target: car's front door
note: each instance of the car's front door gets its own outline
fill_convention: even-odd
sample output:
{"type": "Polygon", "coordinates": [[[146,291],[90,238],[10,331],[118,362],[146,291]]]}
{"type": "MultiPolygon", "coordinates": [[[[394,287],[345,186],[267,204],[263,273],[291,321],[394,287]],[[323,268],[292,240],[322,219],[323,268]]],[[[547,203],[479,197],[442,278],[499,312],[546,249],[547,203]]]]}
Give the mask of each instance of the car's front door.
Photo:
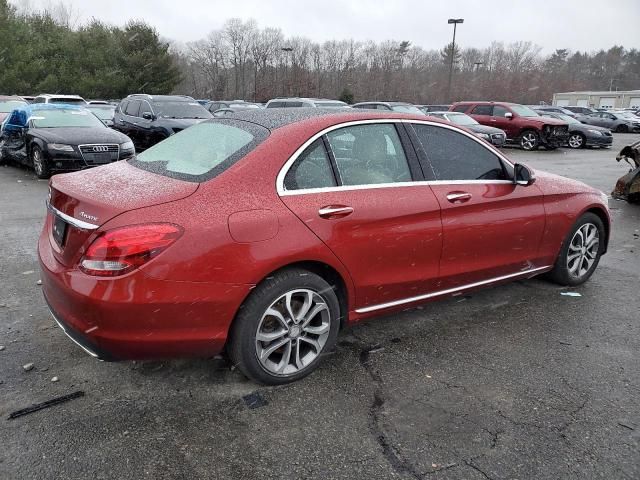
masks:
{"type": "Polygon", "coordinates": [[[452,288],[511,275],[541,267],[539,249],[545,224],[545,213],[542,194],[535,184],[528,186],[517,186],[512,181],[512,167],[498,157],[492,148],[473,136],[442,126],[414,122],[413,127],[418,141],[423,149],[423,168],[432,168],[436,180],[431,186],[441,206],[443,227],[443,251],[440,269],[443,287],[452,288]]]}
{"type": "Polygon", "coordinates": [[[501,105],[493,105],[492,114],[490,120],[490,126],[501,129],[506,133],[508,138],[513,139],[517,137],[519,133],[517,122],[514,121],[515,114],[509,109],[501,105]],[[508,118],[504,115],[511,113],[511,118],[508,118]]]}
{"type": "Polygon", "coordinates": [[[154,115],[154,111],[151,105],[146,100],[142,100],[140,105],[136,128],[138,141],[141,149],[146,149],[155,144],[153,129],[152,128],[154,115]]]}
{"type": "Polygon", "coordinates": [[[280,191],[282,200],[333,252],[349,271],[356,289],[356,297],[352,309],[374,309],[378,305],[413,297],[436,288],[442,244],[440,210],[439,204],[429,186],[414,181],[423,179],[417,159],[412,149],[404,148],[410,144],[403,125],[391,123],[365,123],[332,130],[310,146],[296,160],[288,171],[280,191]]]}

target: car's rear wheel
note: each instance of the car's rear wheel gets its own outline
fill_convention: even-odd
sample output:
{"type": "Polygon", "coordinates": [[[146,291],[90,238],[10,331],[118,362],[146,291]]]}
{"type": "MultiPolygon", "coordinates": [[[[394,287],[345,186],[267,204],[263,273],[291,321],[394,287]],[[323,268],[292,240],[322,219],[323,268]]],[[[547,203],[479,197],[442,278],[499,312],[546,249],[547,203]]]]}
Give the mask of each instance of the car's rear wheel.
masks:
{"type": "Polygon", "coordinates": [[[628,133],[628,127],[625,125],[621,125],[623,124],[619,125],[618,126],[615,130],[615,132],[620,133],[628,133]]]}
{"type": "Polygon", "coordinates": [[[530,151],[535,150],[539,147],[539,137],[536,131],[530,130],[526,130],[520,135],[519,144],[522,149],[526,151],[530,151]]]}
{"type": "Polygon", "coordinates": [[[275,385],[288,383],[302,378],[316,369],[325,354],[334,348],[340,324],[340,306],[334,289],[322,278],[308,271],[299,269],[290,269],[282,271],[267,279],[255,289],[242,306],[234,322],[227,350],[232,361],[248,378],[264,384],[275,385]]]}
{"type": "Polygon", "coordinates": [[[34,170],[38,178],[42,179],[46,179],[50,177],[51,173],[46,159],[45,159],[41,149],[37,145],[33,145],[31,152],[31,158],[34,170]]]}
{"type": "Polygon", "coordinates": [[[570,135],[568,142],[569,147],[573,149],[579,149],[584,147],[586,143],[586,139],[585,139],[584,135],[583,135],[579,133],[574,133],[570,135]]]}
{"type": "Polygon", "coordinates": [[[594,272],[598,264],[605,245],[605,229],[602,220],[595,214],[589,212],[582,215],[574,225],[564,242],[554,267],[550,274],[552,280],[562,285],[576,286],[586,282],[594,272]]]}

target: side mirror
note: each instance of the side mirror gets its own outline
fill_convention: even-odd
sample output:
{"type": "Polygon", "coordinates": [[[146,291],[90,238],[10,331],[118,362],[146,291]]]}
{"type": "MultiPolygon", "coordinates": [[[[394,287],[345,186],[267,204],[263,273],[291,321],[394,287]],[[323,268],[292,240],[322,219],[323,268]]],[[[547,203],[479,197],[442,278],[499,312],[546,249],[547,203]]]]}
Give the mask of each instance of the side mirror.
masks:
{"type": "Polygon", "coordinates": [[[526,166],[522,164],[516,163],[514,166],[514,174],[513,183],[517,185],[528,186],[534,183],[536,179],[533,171],[526,166]]]}
{"type": "Polygon", "coordinates": [[[510,120],[513,118],[513,114],[510,112],[506,112],[504,115],[504,117],[510,120]]]}
{"type": "Polygon", "coordinates": [[[153,120],[154,118],[153,114],[150,112],[143,112],[142,117],[143,119],[148,120],[153,120]]]}

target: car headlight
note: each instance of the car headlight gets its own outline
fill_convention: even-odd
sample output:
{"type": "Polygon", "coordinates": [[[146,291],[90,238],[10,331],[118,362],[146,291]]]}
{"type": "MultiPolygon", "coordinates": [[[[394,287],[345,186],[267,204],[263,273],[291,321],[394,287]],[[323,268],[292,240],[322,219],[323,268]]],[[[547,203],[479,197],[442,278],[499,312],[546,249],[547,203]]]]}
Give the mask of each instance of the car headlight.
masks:
{"type": "Polygon", "coordinates": [[[121,145],[121,149],[124,150],[132,150],[135,148],[133,143],[132,141],[128,141],[122,144],[121,145]]]}
{"type": "Polygon", "coordinates": [[[490,137],[488,134],[484,133],[477,133],[476,135],[481,138],[489,141],[490,137]]]}
{"type": "Polygon", "coordinates": [[[48,149],[60,151],[65,152],[73,152],[74,150],[73,146],[65,144],[64,144],[50,143],[52,144],[48,144],[48,149]]]}
{"type": "Polygon", "coordinates": [[[601,131],[592,129],[588,129],[588,132],[592,134],[600,136],[604,134],[601,131]]]}

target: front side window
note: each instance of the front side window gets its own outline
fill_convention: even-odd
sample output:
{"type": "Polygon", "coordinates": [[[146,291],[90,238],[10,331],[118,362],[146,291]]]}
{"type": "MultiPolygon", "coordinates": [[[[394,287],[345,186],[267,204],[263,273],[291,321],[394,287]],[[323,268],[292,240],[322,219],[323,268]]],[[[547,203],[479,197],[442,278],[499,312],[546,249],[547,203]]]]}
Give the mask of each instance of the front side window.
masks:
{"type": "Polygon", "coordinates": [[[218,119],[216,120],[197,124],[170,137],[139,154],[130,163],[135,166],[162,175],[188,181],[201,182],[212,178],[221,173],[250,152],[269,135],[269,131],[265,128],[252,123],[228,119],[218,119]]]}
{"type": "Polygon", "coordinates": [[[125,111],[126,115],[137,117],[139,113],[139,109],[141,104],[141,100],[132,100],[127,106],[125,111]]]}
{"type": "Polygon", "coordinates": [[[329,187],[335,187],[336,183],[329,157],[327,153],[322,138],[314,142],[293,164],[285,176],[284,185],[287,190],[294,190],[318,188],[329,187]]]}
{"type": "Polygon", "coordinates": [[[508,111],[505,107],[499,105],[495,105],[493,108],[493,116],[498,117],[504,117],[506,113],[509,113],[509,109],[508,111]]]}
{"type": "Polygon", "coordinates": [[[451,180],[505,180],[509,178],[501,161],[496,155],[478,142],[464,134],[446,128],[429,125],[423,125],[413,124],[414,129],[432,167],[436,180],[444,181],[451,180]]]}
{"type": "Polygon", "coordinates": [[[354,126],[341,128],[328,133],[327,137],[336,161],[338,172],[343,185],[362,185],[386,183],[407,182],[412,181],[410,170],[399,136],[394,125],[381,123],[354,126]]]}
{"type": "Polygon", "coordinates": [[[524,117],[537,117],[540,115],[532,109],[528,107],[521,105],[511,105],[511,109],[519,116],[524,117]]]}
{"type": "Polygon", "coordinates": [[[458,105],[453,108],[454,113],[455,112],[459,112],[464,113],[467,111],[468,105],[458,105]]]}

